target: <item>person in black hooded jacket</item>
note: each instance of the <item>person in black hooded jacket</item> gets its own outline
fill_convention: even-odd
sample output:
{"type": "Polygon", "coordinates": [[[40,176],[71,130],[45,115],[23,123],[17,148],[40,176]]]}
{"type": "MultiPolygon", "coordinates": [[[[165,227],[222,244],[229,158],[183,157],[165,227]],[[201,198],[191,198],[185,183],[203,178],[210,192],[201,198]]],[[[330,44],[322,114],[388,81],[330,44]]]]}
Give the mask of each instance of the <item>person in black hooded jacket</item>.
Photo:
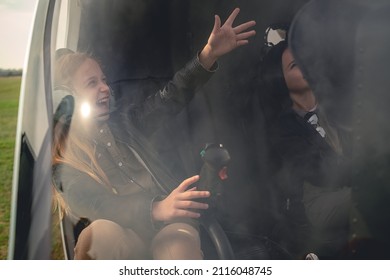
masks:
{"type": "Polygon", "coordinates": [[[281,220],[275,230],[275,234],[288,249],[295,258],[304,258],[307,253],[313,252],[321,258],[340,258],[347,245],[351,204],[350,178],[349,174],[350,136],[348,132],[327,118],[327,114],[323,109],[315,94],[303,76],[286,41],[282,41],[269,50],[261,65],[262,100],[267,124],[267,132],[275,174],[276,195],[279,199],[280,204],[278,208],[281,214],[278,216],[281,220]]]}

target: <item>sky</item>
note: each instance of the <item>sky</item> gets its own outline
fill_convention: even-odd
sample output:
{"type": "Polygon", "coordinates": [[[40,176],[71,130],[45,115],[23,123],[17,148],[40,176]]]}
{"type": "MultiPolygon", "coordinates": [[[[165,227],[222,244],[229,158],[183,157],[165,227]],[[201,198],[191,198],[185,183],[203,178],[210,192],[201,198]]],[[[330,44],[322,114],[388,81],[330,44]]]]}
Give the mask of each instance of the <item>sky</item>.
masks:
{"type": "Polygon", "coordinates": [[[0,56],[0,68],[9,69],[18,69],[23,68],[31,28],[33,21],[36,4],[38,0],[0,0],[0,56]]]}

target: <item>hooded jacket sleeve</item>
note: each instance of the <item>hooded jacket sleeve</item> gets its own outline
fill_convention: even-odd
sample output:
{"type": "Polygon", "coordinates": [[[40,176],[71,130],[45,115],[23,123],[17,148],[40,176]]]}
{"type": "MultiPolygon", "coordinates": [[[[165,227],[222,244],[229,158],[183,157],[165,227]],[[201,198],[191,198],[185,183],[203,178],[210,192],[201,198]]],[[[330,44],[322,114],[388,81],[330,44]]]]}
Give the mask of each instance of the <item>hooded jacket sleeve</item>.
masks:
{"type": "Polygon", "coordinates": [[[209,80],[218,67],[217,62],[210,70],[206,70],[200,63],[198,56],[196,56],[185,65],[182,69],[175,73],[172,79],[160,90],[156,93],[149,96],[142,104],[135,108],[130,108],[128,113],[136,126],[145,132],[152,131],[154,127],[158,127],[158,124],[164,121],[164,117],[178,114],[192,99],[197,90],[209,80]]]}

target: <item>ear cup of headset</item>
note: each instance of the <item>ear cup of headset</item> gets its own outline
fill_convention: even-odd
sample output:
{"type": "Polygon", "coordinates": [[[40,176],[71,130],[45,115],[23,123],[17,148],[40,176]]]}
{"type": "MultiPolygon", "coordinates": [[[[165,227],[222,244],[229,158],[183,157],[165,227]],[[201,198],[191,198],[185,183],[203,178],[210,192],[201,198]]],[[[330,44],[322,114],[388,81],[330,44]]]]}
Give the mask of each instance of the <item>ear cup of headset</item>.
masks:
{"type": "Polygon", "coordinates": [[[74,93],[72,89],[66,86],[58,86],[54,88],[53,93],[53,112],[55,112],[62,101],[64,97],[69,96],[67,95],[74,96],[74,93]]]}
{"type": "Polygon", "coordinates": [[[62,125],[70,126],[72,119],[72,118],[74,111],[74,98],[72,95],[68,94],[63,97],[59,103],[54,113],[53,122],[53,126],[55,127],[60,120],[64,124],[62,125]]]}

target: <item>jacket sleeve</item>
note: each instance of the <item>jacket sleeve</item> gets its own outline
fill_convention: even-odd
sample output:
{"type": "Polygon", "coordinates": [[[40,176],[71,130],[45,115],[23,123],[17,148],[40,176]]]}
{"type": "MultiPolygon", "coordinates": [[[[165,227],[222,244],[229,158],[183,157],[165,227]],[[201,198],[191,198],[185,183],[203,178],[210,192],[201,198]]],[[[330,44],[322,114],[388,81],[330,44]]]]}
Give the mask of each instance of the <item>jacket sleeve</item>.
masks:
{"type": "Polygon", "coordinates": [[[119,195],[114,193],[110,187],[100,184],[88,175],[70,167],[62,165],[61,167],[57,167],[54,173],[55,182],[58,187],[65,202],[73,215],[90,219],[92,221],[99,219],[107,219],[113,221],[126,228],[130,228],[143,231],[150,231],[155,229],[154,223],[151,217],[151,210],[152,204],[155,198],[152,194],[145,191],[141,191],[133,194],[125,195],[119,195]]]}
{"type": "Polygon", "coordinates": [[[200,63],[197,55],[185,65],[182,69],[175,73],[174,77],[166,84],[164,88],[154,94],[149,96],[141,105],[135,108],[131,108],[129,112],[134,123],[144,132],[153,131],[153,128],[158,126],[167,117],[172,116],[180,112],[192,99],[196,91],[209,80],[218,67],[217,62],[210,70],[206,70],[200,63]]]}

